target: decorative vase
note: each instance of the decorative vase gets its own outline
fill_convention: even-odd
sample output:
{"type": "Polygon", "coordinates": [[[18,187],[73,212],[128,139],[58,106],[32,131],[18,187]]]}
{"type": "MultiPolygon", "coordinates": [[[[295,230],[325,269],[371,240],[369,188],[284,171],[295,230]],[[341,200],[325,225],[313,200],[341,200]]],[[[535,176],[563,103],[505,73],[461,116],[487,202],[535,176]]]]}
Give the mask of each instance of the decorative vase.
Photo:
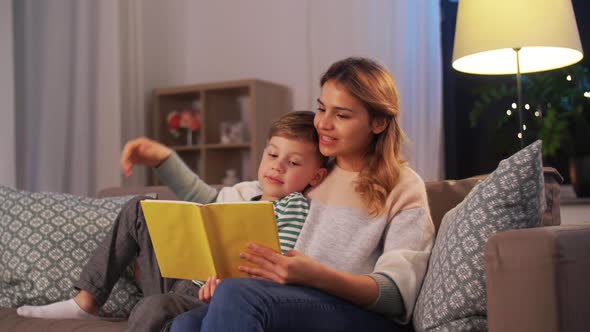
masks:
{"type": "Polygon", "coordinates": [[[188,146],[195,145],[197,142],[198,138],[198,134],[196,135],[195,136],[196,131],[191,130],[190,128],[186,128],[186,145],[190,145],[188,146]]]}
{"type": "Polygon", "coordinates": [[[578,156],[570,158],[570,168],[569,170],[571,182],[577,197],[590,197],[590,155],[585,155],[583,156],[578,156]]]}
{"type": "Polygon", "coordinates": [[[226,170],[224,178],[222,180],[222,185],[228,187],[232,186],[239,182],[239,178],[237,177],[237,173],[235,169],[231,168],[231,169],[226,170]]]}

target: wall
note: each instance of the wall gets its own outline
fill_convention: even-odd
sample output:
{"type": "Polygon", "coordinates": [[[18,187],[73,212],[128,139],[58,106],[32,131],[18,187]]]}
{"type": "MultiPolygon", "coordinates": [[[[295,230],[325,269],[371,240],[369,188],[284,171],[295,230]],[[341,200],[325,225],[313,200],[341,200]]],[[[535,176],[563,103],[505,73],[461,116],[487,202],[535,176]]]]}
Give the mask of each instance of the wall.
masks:
{"type": "Polygon", "coordinates": [[[187,40],[186,34],[189,27],[185,17],[189,14],[186,9],[187,4],[191,0],[171,0],[167,1],[153,0],[143,0],[139,6],[141,21],[141,31],[142,41],[140,50],[143,64],[143,85],[145,96],[149,101],[153,88],[181,84],[187,83],[185,76],[187,69],[186,58],[187,40]]]}
{"type": "Polygon", "coordinates": [[[367,10],[360,10],[362,2],[351,0],[313,2],[309,1],[280,1],[264,0],[240,2],[226,0],[214,1],[200,1],[174,0],[165,2],[150,0],[143,2],[144,86],[147,97],[154,87],[178,84],[185,84],[253,78],[258,78],[286,85],[292,89],[294,109],[313,109],[319,90],[319,77],[331,62],[349,55],[369,55],[368,41],[363,40],[362,23],[367,14],[367,10]],[[324,20],[324,16],[339,18],[324,20]]]}
{"type": "MultiPolygon", "coordinates": [[[[438,108],[425,106],[418,109],[407,102],[412,99],[421,99],[408,92],[429,90],[411,83],[427,81],[422,77],[417,77],[415,68],[421,68],[413,60],[424,61],[418,56],[407,56],[408,51],[418,49],[407,41],[417,41],[422,36],[408,35],[408,31],[420,32],[415,27],[429,26],[411,15],[426,11],[408,2],[392,2],[351,0],[293,1],[256,0],[239,2],[227,0],[127,0],[119,2],[111,1],[100,5],[99,45],[100,59],[105,62],[98,65],[100,121],[95,129],[99,131],[97,158],[101,161],[94,181],[97,187],[120,184],[116,161],[122,144],[129,139],[150,132],[151,93],[155,87],[215,81],[258,78],[279,83],[291,88],[294,109],[314,109],[319,90],[318,81],[321,74],[333,61],[352,55],[369,56],[380,60],[394,73],[402,96],[402,109],[416,112],[438,108]]],[[[0,0],[0,96],[3,102],[1,127],[3,135],[0,144],[0,182],[14,184],[15,162],[14,102],[12,20],[12,0],[0,0]]],[[[431,140],[424,140],[421,133],[408,132],[411,140],[425,146],[432,146],[431,140]]],[[[436,0],[420,1],[423,7],[438,8],[436,0]]],[[[402,115],[403,127],[413,130],[415,126],[402,115]]],[[[417,165],[416,169],[426,178],[432,178],[427,171],[417,165]]],[[[124,184],[142,185],[142,176],[124,184]]],[[[46,154],[57,155],[53,149],[46,149],[46,154]]],[[[438,24],[438,19],[428,19],[434,25],[438,24]]],[[[414,123],[426,123],[420,119],[414,119],[414,123]]],[[[54,164],[49,157],[47,164],[54,164]]],[[[428,166],[433,163],[420,163],[428,166]]]]}
{"type": "Polygon", "coordinates": [[[209,3],[205,6],[196,2],[190,2],[186,12],[191,16],[185,18],[188,29],[185,62],[187,66],[185,80],[199,82],[253,78],[259,78],[282,84],[292,88],[294,109],[309,109],[309,55],[307,40],[309,25],[307,1],[249,1],[235,2],[223,0],[209,3]],[[233,9],[227,10],[230,5],[233,9]]]}
{"type": "Polygon", "coordinates": [[[442,173],[441,163],[442,155],[440,76],[440,53],[435,49],[440,46],[438,1],[433,0],[414,2],[402,1],[314,0],[286,1],[263,0],[241,1],[222,0],[214,1],[173,0],[167,1],[147,0],[142,3],[142,22],[144,66],[144,93],[147,109],[152,110],[150,94],[154,87],[254,78],[266,80],[285,85],[291,89],[293,109],[315,109],[320,90],[319,78],[332,62],[348,56],[366,56],[377,59],[388,67],[396,79],[401,98],[401,123],[411,141],[404,148],[415,169],[427,180],[441,179],[442,173]],[[424,98],[423,91],[429,91],[429,98],[424,98]]]}
{"type": "Polygon", "coordinates": [[[12,0],[0,0],[0,99],[1,103],[0,110],[0,131],[1,135],[0,144],[0,185],[14,186],[16,181],[15,164],[15,143],[14,84],[13,38],[12,0]]]}

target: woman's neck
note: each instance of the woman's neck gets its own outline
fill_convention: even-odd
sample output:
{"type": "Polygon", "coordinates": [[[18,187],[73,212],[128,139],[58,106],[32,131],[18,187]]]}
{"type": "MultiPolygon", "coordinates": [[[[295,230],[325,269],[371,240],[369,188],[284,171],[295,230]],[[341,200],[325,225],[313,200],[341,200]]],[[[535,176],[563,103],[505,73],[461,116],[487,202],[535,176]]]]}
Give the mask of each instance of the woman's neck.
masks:
{"type": "Polygon", "coordinates": [[[336,165],[340,168],[346,171],[355,172],[360,172],[364,165],[364,161],[360,158],[352,158],[336,157],[336,165]]]}

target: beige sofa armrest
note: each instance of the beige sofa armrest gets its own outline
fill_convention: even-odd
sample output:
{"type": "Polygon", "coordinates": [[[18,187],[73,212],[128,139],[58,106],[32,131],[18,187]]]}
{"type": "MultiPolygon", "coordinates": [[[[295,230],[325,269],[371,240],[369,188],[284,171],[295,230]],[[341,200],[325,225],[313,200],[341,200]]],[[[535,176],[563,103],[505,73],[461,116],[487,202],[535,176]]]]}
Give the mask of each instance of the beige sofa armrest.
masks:
{"type": "Polygon", "coordinates": [[[590,318],[590,306],[587,301],[590,297],[590,225],[577,225],[573,226],[559,226],[502,232],[490,237],[484,249],[486,285],[487,289],[488,325],[490,332],[531,331],[587,331],[590,318]]]}

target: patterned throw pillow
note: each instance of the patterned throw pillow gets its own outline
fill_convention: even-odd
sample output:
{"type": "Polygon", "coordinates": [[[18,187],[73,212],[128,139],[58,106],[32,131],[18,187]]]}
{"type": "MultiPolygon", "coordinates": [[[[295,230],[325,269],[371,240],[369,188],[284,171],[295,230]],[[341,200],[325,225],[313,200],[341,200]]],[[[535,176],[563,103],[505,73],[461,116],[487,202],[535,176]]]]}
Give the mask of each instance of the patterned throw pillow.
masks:
{"type": "Polygon", "coordinates": [[[444,216],[430,259],[427,273],[415,307],[413,322],[416,331],[487,331],[486,296],[484,273],[484,246],[488,238],[496,233],[512,229],[519,229],[541,226],[545,202],[541,154],[541,142],[537,141],[505,160],[501,161],[497,169],[471,191],[464,200],[444,216]]]}
{"type": "MultiPolygon", "coordinates": [[[[90,256],[107,233],[123,205],[131,196],[98,199],[58,193],[33,193],[0,186],[0,307],[16,307],[24,304],[41,305],[71,298],[76,292],[73,287],[90,256]]],[[[111,295],[101,311],[101,315],[113,317],[126,317],[136,303],[142,296],[134,280],[131,267],[115,286],[111,295]]]]}

